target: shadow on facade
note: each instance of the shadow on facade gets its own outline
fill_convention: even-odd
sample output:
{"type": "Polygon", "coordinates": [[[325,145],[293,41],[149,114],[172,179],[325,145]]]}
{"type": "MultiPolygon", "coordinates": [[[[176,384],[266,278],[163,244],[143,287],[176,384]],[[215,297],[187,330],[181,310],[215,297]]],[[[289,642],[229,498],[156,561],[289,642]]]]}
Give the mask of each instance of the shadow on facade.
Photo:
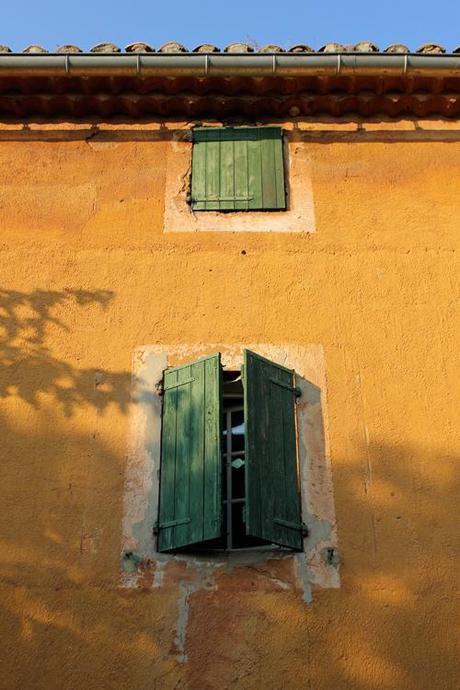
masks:
{"type": "MultiPolygon", "coordinates": [[[[71,416],[76,409],[87,404],[102,410],[110,403],[115,403],[124,413],[128,402],[130,377],[127,372],[105,372],[101,370],[88,368],[80,369],[69,363],[70,359],[60,358],[53,354],[46,342],[46,334],[50,326],[60,328],[62,340],[74,338],[67,324],[53,314],[57,307],[75,310],[95,305],[105,309],[113,299],[113,293],[105,290],[92,291],[82,290],[49,291],[35,290],[29,293],[7,290],[0,290],[0,392],[0,398],[16,397],[38,409],[41,394],[51,395],[57,406],[67,416],[71,416]]],[[[88,333],[89,348],[91,338],[88,333]]]]}
{"type": "Polygon", "coordinates": [[[2,688],[140,688],[210,690],[217,688],[265,688],[273,690],[390,689],[419,690],[427,686],[455,690],[456,644],[449,636],[449,611],[456,584],[456,498],[459,486],[458,460],[437,449],[398,447],[385,443],[357,447],[352,458],[336,457],[333,468],[340,550],[343,556],[341,590],[315,590],[313,603],[308,607],[290,581],[275,581],[268,571],[240,568],[221,574],[214,588],[203,588],[190,596],[186,641],[187,662],[180,664],[172,650],[178,623],[178,580],[166,578],[161,588],[125,592],[118,588],[124,461],[124,434],[117,434],[129,405],[130,372],[77,368],[64,357],[58,359],[47,345],[48,328],[61,329],[63,338],[72,338],[72,329],[54,315],[57,310],[106,309],[114,295],[104,291],[34,291],[30,293],[2,291],[0,295],[2,434],[1,491],[3,495],[0,562],[1,596],[0,624],[3,647],[2,688]],[[369,463],[374,468],[371,482],[366,479],[369,463]]]}

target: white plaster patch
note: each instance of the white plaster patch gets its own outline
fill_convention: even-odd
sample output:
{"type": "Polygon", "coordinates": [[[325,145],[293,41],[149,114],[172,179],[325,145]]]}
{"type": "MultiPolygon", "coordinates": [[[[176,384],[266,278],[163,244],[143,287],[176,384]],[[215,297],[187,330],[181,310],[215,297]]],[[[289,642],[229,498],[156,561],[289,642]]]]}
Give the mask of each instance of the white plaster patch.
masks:
{"type": "Polygon", "coordinates": [[[123,570],[120,586],[131,588],[136,586],[135,568],[137,563],[151,561],[155,569],[152,587],[162,587],[164,565],[172,558],[181,558],[199,572],[205,568],[207,583],[211,581],[213,572],[224,565],[238,567],[282,557],[295,557],[298,586],[303,590],[305,602],[312,601],[311,586],[334,588],[341,586],[338,568],[336,523],[331,470],[327,447],[326,412],[326,378],[323,348],[319,345],[225,344],[199,344],[188,345],[156,345],[139,347],[135,352],[133,363],[133,399],[136,404],[132,406],[129,444],[125,482],[122,548],[123,570]],[[245,347],[296,371],[296,382],[302,392],[298,402],[298,432],[303,521],[309,526],[309,534],[304,541],[304,553],[286,556],[275,550],[235,553],[232,562],[227,555],[218,554],[204,561],[202,557],[180,555],[172,556],[157,553],[153,528],[158,513],[161,422],[161,398],[155,387],[162,381],[163,369],[220,351],[223,365],[231,370],[240,368],[245,347]]]}
{"type": "Polygon", "coordinates": [[[286,179],[288,191],[288,211],[249,211],[227,213],[208,211],[193,211],[187,202],[187,193],[191,171],[192,143],[174,140],[168,144],[167,155],[164,224],[164,232],[228,231],[233,232],[304,232],[311,233],[316,231],[311,170],[311,161],[306,144],[299,142],[290,142],[285,146],[286,158],[286,179]]]}

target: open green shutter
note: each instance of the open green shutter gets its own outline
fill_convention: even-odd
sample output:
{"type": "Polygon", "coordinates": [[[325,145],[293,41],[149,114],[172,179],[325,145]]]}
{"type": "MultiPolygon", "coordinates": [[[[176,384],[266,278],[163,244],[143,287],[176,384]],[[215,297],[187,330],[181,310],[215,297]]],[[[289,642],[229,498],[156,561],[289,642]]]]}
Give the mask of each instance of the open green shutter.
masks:
{"type": "Polygon", "coordinates": [[[169,369],[164,372],[164,387],[160,487],[159,532],[158,549],[163,552],[219,537],[222,529],[221,490],[221,376],[220,353],[179,367],[169,369]]]}
{"type": "Polygon", "coordinates": [[[244,390],[246,449],[246,490],[247,494],[246,523],[247,534],[293,549],[302,550],[302,530],[298,479],[295,408],[294,372],[261,357],[250,351],[245,351],[244,370],[243,374],[244,390]]]}
{"type": "Polygon", "coordinates": [[[193,129],[192,178],[192,208],[197,211],[212,210],[228,211],[235,210],[285,210],[286,206],[283,155],[282,130],[278,127],[210,127],[193,129]]]}

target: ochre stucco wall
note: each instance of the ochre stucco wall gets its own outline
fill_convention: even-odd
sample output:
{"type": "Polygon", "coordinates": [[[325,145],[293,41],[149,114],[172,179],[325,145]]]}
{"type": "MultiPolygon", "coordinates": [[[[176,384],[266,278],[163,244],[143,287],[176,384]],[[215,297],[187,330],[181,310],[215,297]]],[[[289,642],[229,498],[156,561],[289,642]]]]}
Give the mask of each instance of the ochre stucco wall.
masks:
{"type": "Polygon", "coordinates": [[[314,233],[163,233],[167,150],[188,127],[183,123],[102,125],[55,123],[0,127],[1,290],[0,295],[1,494],[0,623],[2,669],[0,688],[150,688],[310,690],[458,688],[458,514],[459,462],[458,259],[460,124],[452,122],[406,120],[393,122],[298,122],[288,136],[310,155],[315,224],[314,233]],[[327,424],[341,562],[341,588],[314,590],[312,604],[305,604],[289,559],[252,567],[221,568],[210,581],[172,559],[156,583],[154,570],[143,564],[136,589],[120,587],[121,524],[129,426],[132,354],[139,345],[194,342],[319,344],[323,347],[327,381],[327,424]]]}

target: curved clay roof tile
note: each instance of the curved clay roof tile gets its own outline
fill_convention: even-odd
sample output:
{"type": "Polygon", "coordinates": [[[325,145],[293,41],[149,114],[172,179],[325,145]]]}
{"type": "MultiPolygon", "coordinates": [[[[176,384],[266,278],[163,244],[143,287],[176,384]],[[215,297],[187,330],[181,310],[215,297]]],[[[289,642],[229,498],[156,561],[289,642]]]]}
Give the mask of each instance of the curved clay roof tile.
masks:
{"type": "Polygon", "coordinates": [[[277,53],[284,52],[282,48],[280,46],[273,44],[268,44],[260,48],[258,52],[263,53],[277,53]]]}
{"type": "Polygon", "coordinates": [[[48,50],[39,45],[33,44],[28,46],[23,50],[23,53],[29,53],[33,54],[35,53],[39,53],[43,54],[44,53],[48,53],[48,50]]]}
{"type": "Polygon", "coordinates": [[[384,51],[386,53],[409,53],[410,51],[408,47],[406,45],[402,44],[395,43],[388,46],[384,51]]]}
{"type": "Polygon", "coordinates": [[[441,54],[446,52],[446,49],[442,46],[438,44],[430,43],[426,43],[419,47],[416,52],[426,54],[441,54]]]}
{"type": "Polygon", "coordinates": [[[56,51],[58,53],[79,53],[83,52],[81,48],[75,45],[71,44],[65,44],[60,46],[59,46],[56,51]]]}
{"type": "Polygon", "coordinates": [[[366,53],[373,52],[379,52],[379,48],[373,43],[369,41],[362,41],[355,44],[354,43],[353,50],[355,52],[362,52],[366,53]]]}
{"type": "Polygon", "coordinates": [[[119,47],[112,43],[108,42],[106,43],[100,43],[92,47],[90,52],[95,53],[120,53],[121,51],[119,47]]]}
{"type": "Polygon", "coordinates": [[[345,46],[343,44],[333,43],[328,43],[326,44],[320,48],[318,52],[330,52],[337,53],[346,52],[345,46]]]}
{"type": "Polygon", "coordinates": [[[311,53],[316,52],[311,47],[305,44],[297,44],[291,47],[290,47],[288,52],[297,53],[311,53]]]}
{"type": "Polygon", "coordinates": [[[205,43],[206,44],[201,44],[197,46],[197,47],[193,49],[193,52],[202,53],[211,53],[220,52],[220,49],[214,45],[213,44],[205,43]]]}
{"type": "Polygon", "coordinates": [[[160,47],[159,52],[168,53],[176,53],[187,52],[186,48],[181,44],[177,42],[167,42],[160,47]]]}
{"type": "Polygon", "coordinates": [[[231,53],[250,53],[255,52],[253,48],[247,44],[243,43],[236,42],[230,44],[225,47],[224,52],[231,53]]]}
{"type": "Polygon", "coordinates": [[[155,49],[150,45],[146,43],[140,42],[135,42],[130,44],[125,47],[125,51],[128,53],[149,52],[155,52],[155,49]]]}

